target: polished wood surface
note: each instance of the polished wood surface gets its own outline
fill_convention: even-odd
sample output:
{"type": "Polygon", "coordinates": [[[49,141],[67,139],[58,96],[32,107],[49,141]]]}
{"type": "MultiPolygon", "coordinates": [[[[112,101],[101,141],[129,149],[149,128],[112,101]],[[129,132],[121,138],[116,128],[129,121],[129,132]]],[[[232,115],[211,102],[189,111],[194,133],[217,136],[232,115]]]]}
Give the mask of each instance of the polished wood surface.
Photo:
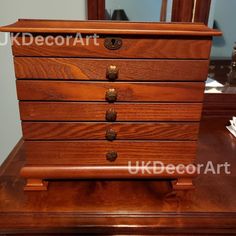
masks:
{"type": "Polygon", "coordinates": [[[15,72],[18,79],[41,79],[56,80],[60,79],[71,80],[78,80],[107,81],[108,79],[106,75],[107,68],[112,65],[116,66],[118,69],[118,75],[115,81],[195,81],[204,81],[209,67],[209,62],[206,60],[153,60],[147,59],[143,60],[139,59],[102,59],[80,58],[52,58],[30,57],[14,57],[15,72]],[[189,73],[189,68],[191,68],[191,73],[189,73]]]}
{"type": "Polygon", "coordinates": [[[206,25],[208,25],[208,21],[211,8],[211,0],[173,0],[172,9],[172,19],[170,19],[174,22],[202,22],[206,25]]]}
{"type": "MultiPolygon", "coordinates": [[[[107,49],[104,45],[106,38],[101,37],[96,39],[96,42],[91,38],[88,45],[85,44],[87,38],[83,38],[78,44],[74,36],[63,40],[59,46],[56,42],[57,35],[53,35],[54,38],[50,41],[50,45],[44,42],[41,46],[37,44],[35,38],[33,40],[29,37],[22,38],[21,36],[17,36],[17,43],[15,40],[12,47],[14,56],[53,57],[82,57],[105,58],[143,58],[148,59],[152,58],[173,59],[208,59],[210,55],[211,42],[212,38],[210,37],[177,37],[179,36],[171,37],[160,36],[146,37],[132,37],[124,36],[121,38],[122,42],[120,49],[112,50],[107,49]],[[27,43],[23,43],[24,40],[27,43]],[[83,44],[80,42],[83,41],[83,44]]],[[[112,37],[116,38],[118,37],[114,36],[112,37]]]]}
{"type": "Polygon", "coordinates": [[[0,32],[18,32],[51,33],[80,33],[87,34],[85,33],[110,34],[117,34],[155,35],[175,35],[208,36],[216,36],[221,35],[221,32],[213,29],[209,28],[203,24],[199,23],[192,24],[186,23],[182,23],[178,24],[172,23],[167,24],[151,22],[142,22],[106,21],[88,21],[54,20],[33,20],[21,19],[13,24],[0,28],[0,32]]]}
{"type": "Polygon", "coordinates": [[[171,189],[167,181],[138,180],[134,181],[122,180],[103,181],[97,180],[51,181],[47,192],[24,192],[23,188],[25,181],[19,177],[19,171],[25,162],[24,149],[20,150],[15,157],[6,164],[0,179],[0,230],[1,234],[16,233],[30,233],[34,235],[38,233],[56,233],[61,235],[72,233],[76,235],[93,234],[103,234],[149,235],[176,235],[200,235],[236,235],[236,190],[234,186],[236,179],[236,164],[235,160],[236,146],[236,140],[225,128],[227,120],[216,118],[201,121],[201,125],[197,159],[197,163],[205,163],[211,159],[214,164],[227,162],[231,163],[231,175],[220,174],[222,175],[202,174],[194,181],[197,188],[178,197],[167,197],[171,189]]]}
{"type": "MultiPolygon", "coordinates": [[[[146,169],[144,172],[142,168],[137,169],[137,173],[132,175],[129,172],[130,169],[126,166],[119,166],[115,167],[111,166],[88,166],[88,168],[85,166],[51,165],[25,165],[20,172],[20,176],[27,179],[27,180],[31,180],[31,186],[25,186],[32,189],[28,190],[37,191],[46,190],[47,183],[50,184],[51,179],[57,179],[61,182],[63,179],[67,179],[74,180],[72,179],[86,180],[93,179],[108,180],[106,179],[112,180],[116,179],[117,180],[128,179],[134,181],[138,179],[143,179],[154,180],[158,181],[159,179],[166,180],[166,179],[171,180],[170,185],[175,186],[179,181],[179,190],[185,190],[194,189],[194,186],[192,182],[194,177],[196,177],[197,174],[193,168],[191,169],[191,173],[187,173],[188,167],[185,166],[180,169],[182,173],[181,174],[174,169],[170,175],[169,171],[168,166],[164,166],[158,169],[156,169],[162,173],[157,174],[154,172],[152,167],[146,169]],[[44,183],[44,189],[40,189],[44,183]]],[[[177,194],[175,191],[173,194],[177,194]]],[[[28,182],[25,183],[28,184],[28,182]]]]}
{"type": "Polygon", "coordinates": [[[202,105],[201,103],[128,103],[118,103],[110,104],[106,103],[86,102],[20,102],[20,115],[22,120],[37,121],[106,121],[106,112],[110,109],[114,109],[117,113],[117,117],[116,121],[200,121],[202,105]]]}
{"type": "Polygon", "coordinates": [[[173,0],[172,11],[171,17],[171,21],[176,22],[192,22],[193,13],[194,1],[195,0],[173,0]]]}
{"type": "Polygon", "coordinates": [[[41,179],[36,179],[30,178],[32,179],[27,179],[26,181],[26,185],[24,186],[24,190],[29,191],[33,190],[36,191],[40,191],[44,190],[46,191],[48,187],[48,181],[45,181],[41,179]]]}
{"type": "Polygon", "coordinates": [[[94,139],[99,140],[106,140],[106,131],[110,130],[114,130],[116,133],[116,140],[156,140],[160,139],[167,140],[195,140],[197,139],[199,124],[196,122],[151,122],[147,123],[143,122],[118,122],[114,123],[96,122],[23,122],[22,125],[23,133],[25,140],[64,140],[62,139],[71,140],[90,140],[94,139]]]}
{"type": "MultiPolygon", "coordinates": [[[[151,122],[165,122],[169,124],[179,122],[199,122],[201,117],[204,87],[204,81],[207,75],[206,67],[209,62],[209,58],[213,35],[220,35],[220,32],[210,29],[202,24],[172,24],[116,22],[109,22],[29,20],[21,20],[14,24],[0,29],[4,31],[14,32],[14,38],[12,48],[16,68],[17,88],[20,110],[20,116],[23,124],[37,122],[44,123],[54,122],[58,123],[83,122],[93,122],[111,124],[117,122],[132,122],[135,126],[137,121],[147,124],[151,122]],[[25,37],[24,32],[32,33],[32,37],[25,37]],[[91,36],[95,33],[99,34],[95,39],[91,36]],[[191,63],[194,69],[189,73],[191,63]],[[99,78],[94,80],[95,75],[99,78]]],[[[95,134],[94,139],[72,139],[56,137],[54,132],[55,139],[39,139],[27,140],[25,145],[27,161],[20,174],[27,179],[25,190],[47,190],[47,178],[129,178],[126,165],[128,160],[140,161],[143,159],[153,161],[161,161],[167,164],[173,162],[177,164],[186,163],[193,164],[196,148],[196,139],[177,138],[188,131],[186,126],[181,126],[187,129],[183,132],[179,129],[180,136],[176,136],[177,130],[166,130],[166,136],[153,134],[151,129],[145,131],[150,132],[149,139],[142,137],[138,131],[135,135],[129,134],[131,139],[115,140],[118,133],[114,130],[103,130],[105,139],[97,139],[95,134]]],[[[184,174],[172,175],[164,167],[165,175],[159,174],[156,178],[167,178],[172,181],[173,190],[184,190],[193,188],[193,174],[184,174]]],[[[74,134],[78,131],[74,129],[69,132],[74,134]]],[[[91,138],[94,130],[90,129],[91,138]]]]}
{"type": "MultiPolygon", "coordinates": [[[[236,114],[236,102],[235,104],[236,98],[236,92],[229,92],[229,94],[226,90],[225,92],[216,94],[205,94],[204,97],[203,116],[214,117],[220,117],[230,119],[236,114]]],[[[234,90],[233,86],[232,89],[233,90],[234,90]]]]}
{"type": "Polygon", "coordinates": [[[212,7],[211,2],[212,4],[212,0],[197,0],[195,8],[194,22],[204,22],[205,25],[208,25],[208,23],[210,12],[212,7]]]}
{"type": "Polygon", "coordinates": [[[105,0],[87,0],[87,12],[88,20],[104,20],[105,18],[105,0]]]}
{"type": "Polygon", "coordinates": [[[111,90],[115,92],[115,101],[118,102],[202,102],[204,93],[205,83],[182,82],[178,83],[174,82],[148,82],[144,83],[140,82],[127,83],[119,82],[114,83],[112,82],[75,82],[69,81],[65,82],[61,81],[27,81],[17,80],[17,89],[18,99],[22,101],[26,100],[37,101],[106,101],[106,94],[111,90]]]}
{"type": "MultiPolygon", "coordinates": [[[[196,154],[196,141],[182,141],[180,142],[174,141],[114,141],[110,142],[106,141],[27,141],[25,144],[27,158],[26,165],[69,165],[84,166],[88,169],[89,167],[94,165],[105,166],[105,165],[117,167],[118,166],[127,166],[129,161],[131,161],[133,165],[136,165],[136,161],[161,161],[165,164],[171,163],[176,164],[180,163],[189,164],[193,162],[196,154]],[[106,153],[111,150],[117,152],[117,159],[112,162],[106,159],[106,153]]],[[[116,174],[114,170],[114,178],[116,174]]],[[[73,179],[73,174],[70,175],[73,179]]]]}

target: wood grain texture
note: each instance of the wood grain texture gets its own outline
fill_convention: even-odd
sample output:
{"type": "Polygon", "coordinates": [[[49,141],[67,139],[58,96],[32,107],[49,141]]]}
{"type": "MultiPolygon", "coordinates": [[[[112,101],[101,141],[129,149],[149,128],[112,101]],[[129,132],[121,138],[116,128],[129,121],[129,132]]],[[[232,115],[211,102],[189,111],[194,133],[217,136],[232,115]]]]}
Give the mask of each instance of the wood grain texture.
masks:
{"type": "Polygon", "coordinates": [[[141,83],[135,82],[131,83],[115,82],[117,83],[109,82],[75,82],[69,81],[65,82],[59,81],[27,81],[17,80],[17,92],[19,100],[29,100],[64,101],[106,101],[106,93],[111,89],[115,89],[117,96],[116,102],[167,102],[171,101],[176,102],[201,102],[203,99],[205,84],[200,82],[151,82],[141,83]]]}
{"type": "Polygon", "coordinates": [[[173,23],[144,22],[140,22],[108,21],[91,21],[51,20],[21,19],[13,24],[0,28],[0,32],[21,32],[44,33],[70,33],[95,34],[93,33],[102,34],[106,34],[110,35],[113,34],[117,35],[121,34],[134,35],[175,35],[208,36],[216,36],[221,35],[221,32],[213,29],[209,28],[203,24],[199,23],[190,24],[188,23],[173,24],[173,23]]]}
{"type": "Polygon", "coordinates": [[[193,11],[194,4],[194,0],[173,0],[172,13],[172,17],[171,21],[174,22],[190,22],[192,21],[193,11]]]}
{"type": "Polygon", "coordinates": [[[88,20],[104,20],[105,18],[105,0],[87,0],[87,8],[88,20]]]}
{"type": "Polygon", "coordinates": [[[78,140],[90,140],[94,139],[98,140],[102,140],[106,139],[105,135],[107,130],[113,129],[117,134],[116,139],[119,140],[145,140],[149,139],[153,140],[157,139],[172,140],[196,140],[198,135],[199,123],[195,122],[191,123],[175,122],[166,123],[162,122],[154,122],[150,123],[138,122],[133,123],[129,122],[115,123],[82,122],[23,122],[22,126],[24,138],[26,140],[78,140]]]}
{"type": "Polygon", "coordinates": [[[184,81],[204,81],[208,72],[209,63],[208,60],[151,60],[147,59],[143,60],[139,59],[131,59],[133,60],[125,59],[122,60],[118,59],[98,59],[76,58],[60,58],[14,57],[14,61],[16,77],[20,79],[58,79],[81,80],[108,80],[106,77],[106,70],[110,65],[114,65],[118,67],[119,71],[117,80],[120,81],[184,81]],[[192,71],[188,71],[190,67],[192,71]]]}
{"type": "MultiPolygon", "coordinates": [[[[148,167],[142,174],[142,168],[137,168],[137,174],[130,174],[127,166],[106,166],[108,165],[100,166],[81,166],[77,165],[72,166],[68,165],[47,165],[49,166],[41,165],[36,165],[34,166],[30,165],[26,165],[21,169],[20,176],[28,179],[32,178],[36,178],[41,179],[45,177],[47,179],[69,179],[71,180],[80,179],[80,181],[93,179],[98,180],[102,180],[109,179],[110,181],[117,180],[133,180],[133,182],[141,179],[151,181],[155,180],[168,179],[172,180],[173,179],[186,177],[187,178],[192,179],[196,177],[196,173],[190,167],[190,173],[187,172],[188,167],[187,166],[191,163],[186,163],[182,169],[181,167],[181,173],[177,172],[176,169],[170,174],[168,168],[165,164],[161,169],[157,170],[162,172],[159,174],[155,173],[152,166],[148,167]]],[[[185,190],[188,189],[189,191],[189,185],[185,190]]],[[[175,164],[178,165],[178,163],[175,164]]]]}
{"type": "MultiPolygon", "coordinates": [[[[50,181],[48,192],[23,192],[25,180],[18,175],[25,162],[25,157],[23,147],[10,162],[0,179],[0,234],[53,235],[92,235],[96,234],[119,235],[179,235],[206,235],[236,235],[236,188],[234,187],[236,179],[235,171],[236,163],[235,155],[236,151],[236,141],[225,128],[228,119],[217,118],[202,120],[198,148],[197,163],[207,163],[210,159],[215,164],[226,161],[232,165],[232,175],[222,175],[202,174],[195,179],[196,190],[190,191],[180,197],[165,197],[171,190],[170,181],[154,179],[124,180],[72,180],[50,181]]],[[[46,173],[50,167],[41,166],[40,171],[46,173]]],[[[39,167],[33,167],[30,172],[35,173],[34,169],[39,172],[39,167]]],[[[59,171],[65,173],[62,168],[56,167],[59,171]]],[[[52,174],[56,175],[55,169],[52,174]]]]}
{"type": "Polygon", "coordinates": [[[184,178],[179,178],[176,180],[172,181],[172,184],[173,190],[189,190],[193,189],[191,190],[195,189],[195,186],[193,184],[193,178],[188,178],[182,177],[184,178]]]}
{"type": "Polygon", "coordinates": [[[208,24],[208,20],[211,8],[211,0],[197,0],[194,4],[194,0],[173,0],[172,13],[172,22],[202,22],[206,25],[208,24]]]}
{"type": "MultiPolygon", "coordinates": [[[[104,47],[104,38],[98,38],[96,45],[93,39],[90,40],[88,45],[81,44],[81,41],[77,44],[74,38],[68,38],[59,46],[56,42],[56,34],[50,41],[51,45],[44,43],[41,46],[37,45],[34,38],[32,43],[30,37],[25,37],[26,44],[22,44],[22,37],[18,36],[17,39],[17,44],[15,41],[12,47],[14,56],[55,57],[77,57],[110,58],[148,58],[191,59],[208,59],[210,54],[211,42],[211,38],[184,37],[160,37],[162,36],[148,38],[140,37],[131,37],[123,36],[121,49],[115,50],[110,50],[104,47]]],[[[84,37],[83,42],[86,42],[84,37]]]]}
{"type": "Polygon", "coordinates": [[[132,103],[134,104],[126,103],[107,104],[105,103],[90,103],[68,102],[20,102],[20,115],[22,120],[49,121],[105,121],[105,117],[106,111],[110,108],[114,108],[117,113],[117,121],[199,121],[201,116],[202,103],[142,103],[132,103]]]}
{"type": "MultiPolygon", "coordinates": [[[[133,142],[127,141],[115,141],[111,142],[107,141],[34,141],[25,141],[26,159],[26,165],[67,165],[84,166],[88,170],[90,165],[113,166],[118,166],[123,165],[127,167],[130,160],[132,165],[136,166],[136,161],[139,161],[138,165],[141,165],[143,160],[146,164],[149,161],[160,161],[166,164],[172,163],[173,164],[189,164],[193,162],[196,154],[196,141],[183,141],[179,142],[169,141],[168,142],[162,141],[137,141],[133,142]],[[106,155],[108,151],[113,151],[117,152],[117,159],[113,162],[106,160],[106,155]]],[[[153,166],[151,162],[149,166],[153,166]]],[[[114,172],[114,178],[115,176],[115,170],[114,172]]]]}
{"type": "MultiPolygon", "coordinates": [[[[26,140],[25,146],[26,154],[26,164],[22,170],[22,176],[27,178],[27,189],[46,189],[45,178],[127,178],[127,161],[161,161],[167,164],[193,164],[196,152],[197,125],[201,117],[204,83],[207,73],[206,68],[209,58],[213,35],[221,35],[218,31],[212,30],[201,24],[168,24],[107,22],[49,21],[21,20],[11,26],[0,28],[4,31],[20,32],[12,46],[16,69],[18,97],[20,101],[20,115],[24,125],[29,123],[29,135],[36,135],[31,140],[26,140]],[[118,128],[118,140],[110,141],[104,139],[107,125],[113,125],[118,128]],[[106,93],[110,88],[113,95],[117,92],[117,101],[110,96],[115,104],[108,103],[105,99],[106,93]],[[88,43],[84,36],[98,32],[99,36],[96,41],[90,38],[88,43]],[[118,82],[108,82],[106,76],[112,80],[117,78],[117,68],[110,64],[117,62],[118,71],[118,82]],[[33,39],[27,36],[23,46],[23,32],[33,32],[33,39]],[[75,33],[82,33],[83,43],[75,39],[75,33]],[[34,41],[42,34],[40,40],[41,46],[34,41]],[[115,41],[119,47],[111,47],[115,41]],[[48,42],[47,36],[52,36],[48,42]],[[34,124],[41,125],[35,128],[34,124]],[[91,126],[94,121],[95,125],[91,126]]],[[[182,175],[170,174],[164,169],[164,174],[156,175],[146,175],[145,178],[166,178],[170,180],[177,179],[178,186],[185,189],[192,187],[192,181],[193,175],[187,176],[187,181],[182,175]]],[[[140,174],[138,178],[144,177],[140,174]]]]}
{"type": "Polygon", "coordinates": [[[203,112],[203,116],[208,117],[220,117],[230,119],[236,114],[236,102],[235,104],[236,98],[236,93],[221,93],[219,94],[205,94],[204,97],[203,112]]]}
{"type": "Polygon", "coordinates": [[[48,187],[48,181],[45,181],[41,179],[27,179],[26,182],[26,184],[24,188],[25,191],[46,191],[48,187]]]}
{"type": "Polygon", "coordinates": [[[195,11],[194,22],[202,22],[206,25],[208,25],[208,21],[211,8],[212,4],[211,6],[211,0],[198,0],[196,3],[196,7],[195,11]]]}

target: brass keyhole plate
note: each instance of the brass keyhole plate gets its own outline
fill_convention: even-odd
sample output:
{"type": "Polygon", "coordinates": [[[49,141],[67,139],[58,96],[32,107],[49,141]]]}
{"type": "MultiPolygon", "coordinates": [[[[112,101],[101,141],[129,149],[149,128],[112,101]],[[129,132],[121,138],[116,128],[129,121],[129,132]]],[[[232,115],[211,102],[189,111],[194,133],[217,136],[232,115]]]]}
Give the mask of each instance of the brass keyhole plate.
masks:
{"type": "Polygon", "coordinates": [[[121,48],[122,44],[122,39],[120,38],[105,38],[104,43],[104,45],[107,49],[112,50],[117,50],[121,48]]]}

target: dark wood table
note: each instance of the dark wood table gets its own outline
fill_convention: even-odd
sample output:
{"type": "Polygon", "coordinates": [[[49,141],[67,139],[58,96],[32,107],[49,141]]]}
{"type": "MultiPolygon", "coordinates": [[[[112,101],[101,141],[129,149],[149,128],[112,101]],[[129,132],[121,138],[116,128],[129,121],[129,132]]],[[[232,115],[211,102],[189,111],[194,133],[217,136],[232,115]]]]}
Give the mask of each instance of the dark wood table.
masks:
{"type": "Polygon", "coordinates": [[[24,180],[19,177],[19,171],[24,162],[23,146],[16,150],[12,154],[2,167],[0,181],[0,233],[5,234],[11,234],[28,233],[34,235],[38,233],[74,234],[79,235],[92,234],[133,235],[137,234],[170,235],[210,235],[224,235],[229,234],[236,235],[236,139],[225,129],[226,119],[222,118],[208,118],[201,121],[201,128],[197,163],[204,163],[211,160],[216,164],[227,162],[231,164],[231,175],[222,174],[218,175],[207,174],[198,176],[195,181],[196,189],[182,194],[182,196],[168,196],[167,194],[170,190],[170,184],[166,181],[132,181],[128,180],[98,181],[52,181],[49,186],[49,190],[44,192],[23,192],[24,180]]]}

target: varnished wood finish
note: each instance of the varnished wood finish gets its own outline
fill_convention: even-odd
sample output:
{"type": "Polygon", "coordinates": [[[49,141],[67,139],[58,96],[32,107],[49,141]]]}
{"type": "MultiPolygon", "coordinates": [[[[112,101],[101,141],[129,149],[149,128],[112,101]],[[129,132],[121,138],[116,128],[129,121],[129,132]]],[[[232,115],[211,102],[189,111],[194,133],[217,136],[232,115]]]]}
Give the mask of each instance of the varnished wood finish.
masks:
{"type": "Polygon", "coordinates": [[[144,123],[146,122],[137,122],[133,123],[129,122],[115,123],[81,122],[23,122],[22,125],[24,137],[27,140],[87,140],[85,139],[91,140],[95,139],[100,140],[106,139],[105,134],[107,130],[114,130],[117,134],[116,139],[119,140],[149,140],[147,139],[153,140],[157,139],[170,140],[195,140],[197,139],[199,124],[196,122],[191,123],[175,122],[166,123],[162,122],[144,123]]]}
{"type": "MultiPolygon", "coordinates": [[[[51,179],[64,179],[79,180],[97,179],[102,180],[107,179],[111,180],[118,179],[132,180],[135,181],[138,179],[147,179],[151,180],[168,179],[176,179],[181,178],[190,180],[197,176],[194,170],[189,168],[191,172],[187,174],[187,170],[188,168],[184,166],[180,169],[184,173],[180,174],[174,169],[170,175],[167,165],[160,168],[160,169],[156,168],[156,171],[161,171],[161,174],[154,173],[152,166],[144,168],[140,167],[136,169],[137,173],[131,175],[127,166],[106,166],[108,165],[100,166],[83,166],[75,165],[77,166],[61,165],[25,165],[21,170],[20,175],[26,178],[35,178],[40,179],[44,178],[51,179]]],[[[185,181],[181,181],[180,185],[183,191],[184,190],[194,189],[190,184],[185,184],[185,181]]],[[[46,190],[45,188],[41,190],[46,190]]],[[[177,188],[174,189],[177,190],[177,188]]]]}
{"type": "Polygon", "coordinates": [[[206,25],[207,25],[211,7],[211,0],[173,0],[172,13],[172,21],[175,22],[202,22],[206,25]]]}
{"type": "Polygon", "coordinates": [[[17,87],[18,99],[21,100],[67,101],[106,101],[106,92],[110,89],[114,89],[117,94],[116,102],[153,102],[167,102],[171,101],[176,102],[201,102],[203,99],[205,84],[203,83],[196,83],[184,82],[180,83],[168,82],[160,82],[152,83],[154,82],[139,83],[135,82],[131,83],[113,82],[77,82],[47,81],[17,81],[17,87]]]}
{"type": "Polygon", "coordinates": [[[186,190],[186,188],[190,189],[194,189],[193,181],[192,178],[188,178],[187,176],[187,178],[181,177],[182,178],[178,178],[177,180],[172,181],[173,190],[186,190]]]}
{"type": "Polygon", "coordinates": [[[87,6],[88,16],[88,20],[104,20],[105,18],[105,0],[87,0],[87,6]]]}
{"type": "MultiPolygon", "coordinates": [[[[116,22],[95,22],[32,20],[21,20],[12,25],[0,28],[1,31],[14,32],[15,39],[12,47],[15,60],[18,98],[20,102],[20,115],[23,122],[23,130],[25,136],[25,124],[32,128],[39,124],[42,128],[41,137],[38,129],[27,134],[34,135],[32,140],[25,138],[26,164],[20,173],[28,180],[25,190],[46,189],[43,181],[48,178],[127,178],[131,174],[127,172],[127,164],[128,160],[139,161],[160,161],[166,164],[193,164],[196,150],[197,125],[201,117],[204,83],[207,73],[212,37],[221,33],[201,24],[175,24],[116,22]],[[99,36],[95,39],[85,40],[87,35],[92,36],[95,32],[99,36]],[[120,130],[107,129],[107,125],[113,125],[120,130]],[[24,32],[33,33],[33,38],[24,36],[24,32]],[[76,33],[81,33],[83,41],[77,37],[76,33]],[[84,133],[83,129],[90,129],[90,133],[84,133]],[[49,133],[48,139],[44,138],[45,132],[49,133]],[[47,40],[50,35],[50,44],[46,45],[47,40]],[[61,126],[58,130],[51,125],[61,126]],[[39,46],[37,36],[41,36],[39,46]],[[90,126],[94,122],[94,129],[90,126]],[[26,44],[21,44],[24,39],[26,44]],[[127,135],[128,130],[132,131],[127,135]],[[126,133],[121,130],[125,129],[126,133]]],[[[188,189],[192,187],[193,174],[169,174],[166,167],[163,174],[147,174],[144,178],[160,178],[177,179],[176,189],[188,189]]]]}
{"type": "MultiPolygon", "coordinates": [[[[25,38],[25,40],[29,45],[25,44],[22,43],[22,37],[18,36],[17,39],[17,43],[14,41],[12,47],[14,56],[55,57],[73,57],[116,58],[150,58],[191,59],[208,59],[210,54],[211,41],[210,37],[199,38],[183,37],[178,38],[160,36],[147,38],[143,37],[132,37],[128,38],[127,36],[122,37],[122,45],[120,49],[116,50],[110,50],[104,47],[104,38],[101,37],[97,39],[97,46],[92,39],[89,45],[83,45],[80,43],[75,43],[75,38],[70,38],[64,41],[64,45],[58,45],[54,43],[50,46],[44,43],[42,46],[36,45],[35,40],[30,44],[30,38],[25,38]]],[[[85,42],[85,38],[82,40],[85,42]]]]}
{"type": "Polygon", "coordinates": [[[211,0],[197,0],[195,12],[194,18],[194,22],[202,22],[206,25],[208,25],[208,21],[211,8],[211,0]]]}
{"type": "Polygon", "coordinates": [[[227,120],[217,119],[202,120],[201,125],[197,159],[197,163],[206,163],[211,160],[216,164],[226,161],[231,164],[231,175],[205,175],[201,173],[194,182],[197,188],[184,194],[180,197],[166,197],[167,193],[171,193],[170,182],[166,181],[136,180],[92,180],[50,181],[48,192],[24,192],[23,187],[25,182],[19,175],[20,170],[24,165],[25,160],[24,149],[20,150],[14,158],[10,157],[10,161],[0,177],[0,233],[4,235],[17,234],[34,235],[38,234],[83,235],[105,234],[112,235],[174,235],[200,235],[236,235],[236,191],[234,184],[236,180],[235,172],[236,162],[235,164],[236,141],[225,128],[227,120]]]}
{"type": "Polygon", "coordinates": [[[40,179],[27,179],[26,182],[26,184],[24,188],[25,191],[40,191],[47,190],[48,184],[48,182],[44,180],[40,179]]]}
{"type": "Polygon", "coordinates": [[[75,58],[54,58],[20,57],[15,57],[14,60],[16,77],[20,79],[57,79],[80,80],[90,80],[107,81],[106,74],[107,68],[111,65],[117,66],[119,71],[117,81],[192,81],[203,81],[208,71],[209,65],[208,60],[151,60],[147,59],[143,60],[139,59],[131,59],[133,60],[125,59],[97,59],[75,58]],[[191,73],[189,73],[189,68],[191,68],[191,73]]]}
{"type": "MultiPolygon", "coordinates": [[[[148,162],[149,161],[160,161],[166,164],[170,163],[175,164],[181,163],[186,164],[191,164],[195,158],[196,152],[196,142],[194,141],[171,142],[159,141],[137,141],[133,142],[127,141],[115,141],[111,142],[105,141],[66,141],[68,142],[60,141],[29,141],[25,142],[27,159],[26,165],[65,165],[86,166],[88,170],[90,165],[109,166],[128,166],[130,160],[135,167],[137,165],[136,161],[140,161],[139,166],[142,161],[148,162]],[[117,159],[113,162],[106,160],[106,153],[111,150],[118,153],[117,159]]],[[[73,175],[68,168],[68,176],[73,175]]],[[[117,169],[113,174],[115,178],[116,176],[117,169]]]]}
{"type": "Polygon", "coordinates": [[[166,21],[167,9],[168,4],[168,0],[162,0],[162,3],[160,13],[160,20],[161,22],[165,22],[166,21]]]}
{"type": "Polygon", "coordinates": [[[47,121],[105,121],[105,117],[106,111],[110,108],[114,108],[117,113],[117,121],[199,121],[201,116],[202,103],[132,103],[134,104],[126,103],[117,103],[113,104],[99,103],[89,103],[67,102],[20,102],[20,115],[22,120],[33,120],[38,121],[42,120],[47,121]]]}
{"type": "Polygon", "coordinates": [[[99,34],[132,35],[170,35],[175,36],[179,35],[192,36],[217,36],[222,35],[220,31],[209,28],[203,24],[199,23],[191,24],[188,23],[172,24],[149,22],[145,23],[135,22],[113,21],[87,21],[53,20],[34,20],[20,19],[15,23],[4,27],[0,27],[0,32],[19,32],[46,33],[72,33],[91,34],[95,33],[99,34]]]}
{"type": "MultiPolygon", "coordinates": [[[[87,8],[88,20],[98,20],[98,0],[87,0],[87,8]]],[[[105,6],[104,9],[102,10],[105,10],[105,6]]]]}
{"type": "Polygon", "coordinates": [[[173,0],[172,13],[172,19],[170,19],[174,22],[190,22],[192,21],[192,17],[194,4],[194,0],[173,0]]]}
{"type": "Polygon", "coordinates": [[[205,94],[204,98],[203,115],[209,117],[220,117],[227,118],[228,120],[235,116],[236,112],[236,102],[235,104],[236,98],[236,94],[234,93],[222,93],[220,94],[205,94]]]}

